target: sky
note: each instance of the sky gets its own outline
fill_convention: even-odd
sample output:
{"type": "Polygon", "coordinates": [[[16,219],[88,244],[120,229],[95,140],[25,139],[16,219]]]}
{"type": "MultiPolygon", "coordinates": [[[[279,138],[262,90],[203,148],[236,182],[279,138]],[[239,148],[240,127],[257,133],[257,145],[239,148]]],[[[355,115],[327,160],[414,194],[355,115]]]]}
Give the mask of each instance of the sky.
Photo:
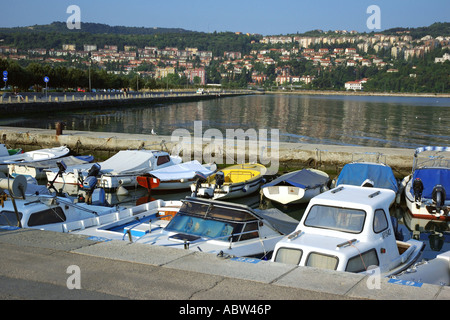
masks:
{"type": "Polygon", "coordinates": [[[77,5],[81,12],[81,29],[83,22],[103,23],[113,26],[183,28],[187,30],[206,32],[222,32],[226,31],[272,35],[294,33],[301,33],[316,29],[327,30],[342,30],[363,32],[380,31],[395,27],[417,27],[428,26],[435,22],[450,22],[450,0],[429,0],[425,1],[411,0],[301,0],[181,0],[41,0],[17,0],[11,1],[1,0],[0,11],[0,27],[12,27],[48,24],[57,21],[66,22],[71,15],[66,9],[71,5],[77,5]],[[373,15],[373,11],[366,13],[370,5],[377,5],[380,10],[380,29],[368,29],[367,20],[373,15]]]}

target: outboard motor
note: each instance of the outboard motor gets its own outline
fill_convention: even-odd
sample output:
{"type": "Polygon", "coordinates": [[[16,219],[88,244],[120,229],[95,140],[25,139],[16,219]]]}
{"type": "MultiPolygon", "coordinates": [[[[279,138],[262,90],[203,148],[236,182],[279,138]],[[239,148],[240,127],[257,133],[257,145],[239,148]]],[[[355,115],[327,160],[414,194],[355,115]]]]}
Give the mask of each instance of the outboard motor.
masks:
{"type": "Polygon", "coordinates": [[[432,198],[433,202],[435,205],[437,210],[441,210],[444,206],[445,205],[446,193],[445,188],[441,185],[436,185],[433,189],[432,194],[432,198]]]}
{"type": "Polygon", "coordinates": [[[222,186],[225,181],[224,173],[222,171],[218,171],[215,175],[215,182],[216,180],[215,186],[219,188],[222,187],[222,186]]]}
{"type": "Polygon", "coordinates": [[[199,189],[202,183],[206,182],[207,181],[207,177],[202,173],[197,171],[194,177],[197,181],[196,180],[196,185],[194,193],[191,195],[194,197],[196,197],[199,189]]]}
{"type": "Polygon", "coordinates": [[[86,199],[86,203],[91,204],[92,204],[92,196],[96,188],[98,182],[97,177],[100,173],[101,167],[98,163],[95,163],[90,169],[88,172],[88,176],[83,180],[82,184],[82,188],[86,190],[87,192],[86,199]]]}
{"type": "Polygon", "coordinates": [[[89,176],[85,179],[84,180],[82,185],[84,190],[93,191],[95,188],[97,184],[97,177],[95,176],[89,176]]]}
{"type": "Polygon", "coordinates": [[[101,167],[98,163],[95,163],[90,169],[88,172],[88,177],[93,176],[95,177],[100,173],[101,167]]]}
{"type": "Polygon", "coordinates": [[[422,180],[420,178],[416,178],[413,182],[412,187],[413,188],[416,205],[416,207],[420,208],[419,207],[418,202],[420,202],[422,197],[422,193],[424,188],[422,180]]]}

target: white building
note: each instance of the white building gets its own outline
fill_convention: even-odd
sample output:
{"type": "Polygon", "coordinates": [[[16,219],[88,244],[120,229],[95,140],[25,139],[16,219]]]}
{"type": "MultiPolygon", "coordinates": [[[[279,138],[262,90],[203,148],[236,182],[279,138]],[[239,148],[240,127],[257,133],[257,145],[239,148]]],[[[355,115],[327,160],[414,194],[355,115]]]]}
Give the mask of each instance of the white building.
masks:
{"type": "Polygon", "coordinates": [[[348,90],[354,90],[354,91],[358,90],[362,90],[363,88],[362,81],[356,80],[358,81],[350,81],[345,83],[345,89],[348,90]]]}
{"type": "Polygon", "coordinates": [[[450,61],[450,54],[446,53],[441,58],[437,57],[435,59],[435,63],[442,63],[446,61],[450,61]]]}

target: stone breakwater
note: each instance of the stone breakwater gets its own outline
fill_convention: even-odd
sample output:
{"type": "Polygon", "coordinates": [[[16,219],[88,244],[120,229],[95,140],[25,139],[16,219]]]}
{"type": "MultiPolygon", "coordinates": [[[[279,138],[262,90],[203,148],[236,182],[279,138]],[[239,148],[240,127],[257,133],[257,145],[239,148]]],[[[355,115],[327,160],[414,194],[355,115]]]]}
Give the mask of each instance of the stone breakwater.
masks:
{"type": "Polygon", "coordinates": [[[121,106],[131,106],[143,104],[173,103],[206,100],[243,95],[254,94],[255,93],[243,90],[241,91],[217,92],[207,92],[203,94],[199,94],[194,92],[158,92],[150,93],[146,92],[142,93],[116,94],[86,93],[88,94],[68,93],[53,93],[47,96],[40,94],[26,93],[22,94],[18,97],[14,96],[0,97],[0,110],[6,114],[10,115],[15,114],[28,114],[45,111],[47,112],[64,110],[64,111],[121,106]]]}
{"type": "MultiPolygon", "coordinates": [[[[104,160],[121,150],[136,149],[142,148],[160,150],[177,151],[178,140],[172,141],[172,136],[164,136],[120,133],[102,132],[89,132],[79,131],[42,129],[7,127],[0,127],[1,142],[12,148],[20,147],[26,151],[59,146],[64,145],[70,148],[74,153],[83,155],[90,154],[94,155],[97,160],[104,160]]],[[[367,161],[380,161],[392,167],[394,172],[398,178],[402,178],[411,172],[414,149],[329,145],[280,142],[278,148],[279,171],[283,172],[305,167],[317,168],[329,172],[336,172],[347,163],[363,159],[367,161]]],[[[232,164],[240,154],[248,155],[248,142],[243,149],[241,144],[235,144],[234,159],[223,153],[223,164],[232,164]]],[[[270,157],[271,148],[270,141],[268,145],[267,156],[270,157]]],[[[208,146],[208,142],[203,142],[202,151],[208,146]]],[[[194,160],[194,151],[190,157],[194,160]]]]}

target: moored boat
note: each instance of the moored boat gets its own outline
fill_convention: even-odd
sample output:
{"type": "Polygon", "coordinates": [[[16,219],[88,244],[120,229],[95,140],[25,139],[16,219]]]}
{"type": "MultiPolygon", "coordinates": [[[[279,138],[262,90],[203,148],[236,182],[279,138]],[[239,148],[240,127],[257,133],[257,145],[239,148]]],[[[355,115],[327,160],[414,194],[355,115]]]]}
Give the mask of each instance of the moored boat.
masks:
{"type": "Polygon", "coordinates": [[[268,199],[285,205],[292,204],[306,203],[313,197],[327,190],[330,179],[327,173],[314,169],[304,169],[285,174],[260,187],[264,196],[268,199]]]}
{"type": "Polygon", "coordinates": [[[423,242],[412,239],[403,242],[395,237],[397,233],[389,213],[389,207],[395,197],[395,192],[387,189],[346,185],[341,186],[325,192],[311,199],[305,212],[295,231],[285,237],[276,245],[273,256],[272,261],[277,262],[349,272],[362,273],[377,267],[381,275],[388,276],[399,273],[406,269],[419,259],[425,246],[423,242]]]}
{"type": "Polygon", "coordinates": [[[134,243],[172,247],[182,249],[205,252],[218,255],[222,257],[247,257],[268,258],[277,242],[285,235],[293,231],[299,222],[276,209],[264,210],[254,210],[244,205],[214,200],[188,197],[184,200],[174,216],[170,216],[168,220],[162,220],[154,216],[148,216],[136,215],[134,220],[126,220],[118,221],[98,227],[85,229],[76,233],[104,238],[130,241],[134,243]]]}
{"type": "Polygon", "coordinates": [[[222,169],[209,176],[200,177],[196,184],[191,184],[191,190],[194,196],[203,198],[216,199],[230,199],[237,198],[249,195],[259,190],[261,185],[264,183],[264,176],[267,170],[265,166],[255,163],[248,163],[235,165],[222,169]]]}
{"type": "Polygon", "coordinates": [[[214,164],[202,164],[196,160],[191,161],[178,164],[159,169],[153,170],[137,177],[137,181],[140,186],[157,191],[166,190],[180,190],[189,189],[191,184],[195,183],[198,174],[205,176],[209,176],[215,172],[218,167],[214,164]]]}
{"type": "Polygon", "coordinates": [[[111,193],[121,186],[125,188],[134,187],[138,186],[136,178],[140,175],[150,171],[178,164],[182,161],[180,157],[174,157],[163,151],[149,150],[122,150],[110,158],[102,162],[91,164],[85,164],[70,166],[66,166],[62,172],[60,168],[56,168],[46,169],[47,180],[54,183],[83,185],[87,188],[100,187],[111,193]]]}
{"type": "Polygon", "coordinates": [[[0,157],[0,171],[8,174],[8,164],[17,164],[32,163],[45,160],[54,159],[60,158],[69,155],[70,149],[65,146],[59,146],[61,147],[48,148],[35,150],[2,157],[0,157]]]}
{"type": "Polygon", "coordinates": [[[450,147],[441,147],[428,146],[415,149],[412,169],[412,173],[404,178],[401,184],[401,188],[404,188],[405,199],[409,214],[416,218],[436,220],[450,221],[450,147]]]}
{"type": "Polygon", "coordinates": [[[64,157],[39,161],[28,163],[20,163],[8,164],[9,175],[13,177],[19,175],[29,176],[38,179],[42,179],[46,178],[46,174],[44,170],[53,168],[57,168],[57,163],[62,161],[68,166],[73,166],[90,163],[91,159],[92,158],[86,157],[64,156],[64,157]]]}
{"type": "Polygon", "coordinates": [[[76,203],[73,199],[46,194],[32,195],[27,194],[27,179],[23,176],[18,176],[14,179],[4,178],[0,178],[0,188],[7,190],[9,195],[2,197],[2,206],[0,210],[0,227],[7,227],[33,228],[37,229],[64,232],[63,224],[93,217],[97,218],[104,214],[117,211],[117,208],[91,205],[84,203],[76,203]]]}

